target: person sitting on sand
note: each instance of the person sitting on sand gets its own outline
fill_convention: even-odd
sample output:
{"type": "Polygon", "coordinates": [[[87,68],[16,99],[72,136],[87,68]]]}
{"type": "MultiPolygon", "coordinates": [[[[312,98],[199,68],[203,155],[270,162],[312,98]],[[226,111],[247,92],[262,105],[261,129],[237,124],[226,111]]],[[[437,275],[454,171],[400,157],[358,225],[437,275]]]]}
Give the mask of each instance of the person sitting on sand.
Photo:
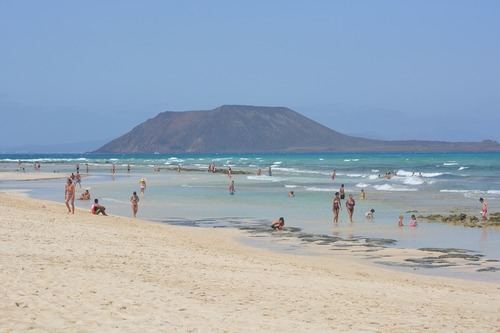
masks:
{"type": "Polygon", "coordinates": [[[78,199],[79,200],[90,200],[91,198],[90,193],[88,189],[86,189],[81,195],[78,199]]]}
{"type": "Polygon", "coordinates": [[[107,216],[106,211],[105,213],[106,208],[98,203],[98,198],[94,199],[94,203],[91,207],[91,213],[95,215],[97,215],[101,214],[105,216],[107,216]]]}
{"type": "Polygon", "coordinates": [[[415,214],[411,215],[409,226],[412,227],[416,227],[417,225],[417,220],[415,215],[413,215],[415,214]]]}
{"type": "Polygon", "coordinates": [[[285,223],[283,216],[282,218],[281,216],[278,220],[273,222],[271,226],[272,229],[275,230],[283,230],[285,223]]]}
{"type": "Polygon", "coordinates": [[[288,197],[292,198],[295,197],[294,191],[289,191],[288,193],[288,197]]]}
{"type": "Polygon", "coordinates": [[[361,188],[360,195],[360,199],[364,200],[365,198],[366,200],[366,193],[363,188],[362,190],[361,188]]]}
{"type": "Polygon", "coordinates": [[[487,219],[488,205],[487,201],[483,198],[481,197],[479,200],[479,201],[481,204],[481,215],[483,220],[485,220],[487,219]]]}
{"type": "Polygon", "coordinates": [[[353,198],[352,194],[349,194],[349,196],[347,200],[346,201],[346,206],[350,222],[352,222],[353,214],[354,213],[355,201],[353,198]]]}
{"type": "Polygon", "coordinates": [[[402,215],[400,215],[398,221],[398,226],[400,227],[404,226],[403,222],[404,220],[404,216],[402,215]]]}
{"type": "Polygon", "coordinates": [[[373,220],[375,211],[373,208],[371,209],[367,212],[365,214],[365,218],[369,220],[373,220]]]}

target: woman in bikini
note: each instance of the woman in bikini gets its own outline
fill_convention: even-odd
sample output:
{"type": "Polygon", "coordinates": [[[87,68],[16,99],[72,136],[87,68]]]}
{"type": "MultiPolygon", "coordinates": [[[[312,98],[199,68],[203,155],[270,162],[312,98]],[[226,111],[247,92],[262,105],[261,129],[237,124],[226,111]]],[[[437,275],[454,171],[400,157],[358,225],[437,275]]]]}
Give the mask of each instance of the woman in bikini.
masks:
{"type": "Polygon", "coordinates": [[[481,204],[481,215],[483,220],[485,220],[487,219],[488,205],[487,201],[483,198],[480,198],[479,200],[481,204]]]}
{"type": "Polygon", "coordinates": [[[135,218],[138,211],[138,206],[139,198],[135,190],[130,198],[130,202],[132,207],[133,217],[135,218]]]}
{"type": "Polygon", "coordinates": [[[353,222],[352,219],[354,211],[355,204],[355,200],[353,198],[352,194],[349,194],[349,196],[346,202],[346,207],[347,209],[350,222],[353,222]]]}
{"type": "Polygon", "coordinates": [[[336,192],[333,201],[333,210],[334,220],[333,218],[334,223],[338,223],[339,212],[341,208],[341,200],[340,202],[339,192],[336,192]]]}
{"type": "Polygon", "coordinates": [[[144,178],[141,178],[140,183],[139,181],[140,187],[140,191],[143,196],[146,188],[146,182],[144,178]]]}
{"type": "Polygon", "coordinates": [[[75,187],[71,179],[72,178],[68,178],[65,187],[65,202],[66,206],[68,209],[68,213],[74,214],[74,209],[75,191],[75,187]],[[71,206],[70,208],[70,204],[71,202],[71,206]]]}

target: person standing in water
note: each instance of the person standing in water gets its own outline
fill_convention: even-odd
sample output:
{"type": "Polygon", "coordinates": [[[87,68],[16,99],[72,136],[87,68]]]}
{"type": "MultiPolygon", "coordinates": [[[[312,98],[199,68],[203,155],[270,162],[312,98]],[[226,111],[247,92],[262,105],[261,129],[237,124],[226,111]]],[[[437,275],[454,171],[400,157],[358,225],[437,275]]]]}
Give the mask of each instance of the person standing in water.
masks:
{"type": "Polygon", "coordinates": [[[360,195],[360,199],[365,200],[366,198],[366,193],[363,188],[362,190],[361,188],[360,195]]]}
{"type": "Polygon", "coordinates": [[[333,203],[332,207],[333,211],[333,217],[334,215],[333,222],[338,224],[339,212],[341,208],[341,203],[339,195],[339,192],[335,192],[334,198],[333,199],[333,203]]]}
{"type": "Polygon", "coordinates": [[[229,186],[229,192],[232,196],[233,194],[234,196],[235,190],[234,180],[232,180],[229,186]]]}
{"type": "Polygon", "coordinates": [[[146,182],[144,178],[141,178],[140,182],[139,180],[140,188],[141,195],[145,195],[144,194],[146,187],[146,182]]]}
{"type": "Polygon", "coordinates": [[[334,169],[332,173],[332,178],[331,176],[333,182],[334,180],[335,182],[336,174],[336,170],[334,169]]]}
{"type": "Polygon", "coordinates": [[[271,177],[272,175],[272,171],[271,166],[269,166],[268,171],[268,176],[271,177]]]}
{"type": "Polygon", "coordinates": [[[127,164],[127,172],[130,173],[131,169],[131,168],[130,164],[127,164]]]}
{"type": "Polygon", "coordinates": [[[487,220],[488,205],[487,201],[483,198],[481,197],[479,200],[479,201],[481,204],[481,215],[483,220],[487,220]]]}
{"type": "Polygon", "coordinates": [[[111,172],[112,170],[112,175],[115,175],[116,171],[116,167],[114,163],[112,164],[112,168],[111,172]]]}
{"type": "Polygon", "coordinates": [[[132,209],[133,217],[135,218],[137,214],[138,210],[138,204],[140,199],[139,198],[136,192],[134,191],[131,197],[130,196],[130,201],[132,209]]]}
{"type": "Polygon", "coordinates": [[[71,179],[72,178],[68,178],[65,187],[65,203],[68,210],[68,213],[74,214],[74,209],[75,209],[74,205],[75,195],[75,187],[71,179]],[[70,206],[71,203],[71,208],[70,206]]]}
{"type": "Polygon", "coordinates": [[[339,191],[341,201],[342,200],[346,199],[345,198],[345,189],[344,184],[341,184],[339,191]]]}
{"type": "Polygon", "coordinates": [[[352,194],[349,194],[349,196],[346,202],[346,206],[350,222],[354,222],[352,221],[354,210],[355,205],[355,201],[353,198],[352,194]]]}

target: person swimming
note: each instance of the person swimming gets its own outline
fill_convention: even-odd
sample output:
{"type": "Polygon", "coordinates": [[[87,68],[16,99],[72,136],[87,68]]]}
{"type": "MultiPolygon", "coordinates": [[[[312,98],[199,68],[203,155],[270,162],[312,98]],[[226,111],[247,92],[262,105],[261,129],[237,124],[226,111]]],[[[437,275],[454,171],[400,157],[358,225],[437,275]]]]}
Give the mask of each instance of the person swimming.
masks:
{"type": "Polygon", "coordinates": [[[282,218],[281,216],[278,220],[273,222],[271,226],[272,229],[275,230],[283,230],[285,223],[283,216],[282,218]]]}
{"type": "Polygon", "coordinates": [[[372,220],[374,217],[375,210],[373,208],[371,209],[365,213],[365,218],[369,220],[372,220]]]}

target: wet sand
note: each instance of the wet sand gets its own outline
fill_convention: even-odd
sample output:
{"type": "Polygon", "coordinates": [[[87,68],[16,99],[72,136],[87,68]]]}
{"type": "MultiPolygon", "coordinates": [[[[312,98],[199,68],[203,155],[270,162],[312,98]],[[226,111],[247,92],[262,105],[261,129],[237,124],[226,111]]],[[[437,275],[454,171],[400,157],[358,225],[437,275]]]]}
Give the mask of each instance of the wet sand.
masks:
{"type": "Polygon", "coordinates": [[[91,216],[88,211],[78,210],[75,215],[66,215],[66,208],[61,204],[31,199],[11,193],[0,193],[0,278],[2,282],[0,302],[0,328],[1,332],[38,331],[58,332],[77,331],[129,332],[146,331],[379,331],[403,332],[410,331],[497,331],[500,326],[500,285],[447,278],[422,276],[385,269],[347,255],[303,256],[278,253],[246,246],[237,241],[243,231],[224,229],[205,229],[173,226],[115,216],[91,216]]]}

